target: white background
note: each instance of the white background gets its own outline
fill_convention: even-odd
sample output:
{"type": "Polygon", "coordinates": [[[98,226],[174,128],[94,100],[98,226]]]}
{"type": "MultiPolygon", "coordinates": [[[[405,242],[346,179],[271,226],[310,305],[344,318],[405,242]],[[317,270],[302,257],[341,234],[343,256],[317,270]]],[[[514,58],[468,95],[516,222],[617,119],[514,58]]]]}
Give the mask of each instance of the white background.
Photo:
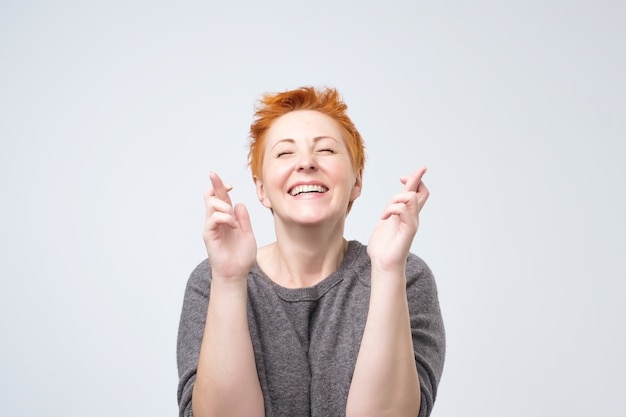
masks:
{"type": "Polygon", "coordinates": [[[305,2],[268,0],[236,2],[186,1],[1,1],[0,6],[0,252],[0,414],[7,416],[172,416],[177,414],[175,348],[179,314],[187,275],[205,256],[202,240],[203,196],[212,169],[235,186],[234,199],[249,205],[259,245],[273,241],[270,213],[257,202],[244,158],[254,102],[264,93],[309,85],[338,87],[348,104],[350,114],[366,141],[368,157],[364,192],[348,218],[347,237],[365,242],[385,203],[400,186],[398,178],[425,164],[431,194],[412,250],[428,262],[437,277],[448,338],[448,356],[433,416],[626,416],[625,267],[626,239],[626,7],[622,1],[517,1],[505,2],[325,1],[305,2]]]}

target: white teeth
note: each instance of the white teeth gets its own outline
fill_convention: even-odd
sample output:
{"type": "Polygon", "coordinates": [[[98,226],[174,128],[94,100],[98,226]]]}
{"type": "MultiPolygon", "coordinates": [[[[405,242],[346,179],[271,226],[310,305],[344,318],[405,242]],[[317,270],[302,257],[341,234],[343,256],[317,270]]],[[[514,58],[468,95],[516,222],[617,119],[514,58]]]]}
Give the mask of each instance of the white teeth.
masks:
{"type": "Polygon", "coordinates": [[[300,185],[295,187],[290,191],[290,195],[295,196],[302,193],[308,193],[312,192],[323,193],[329,190],[325,187],[321,185],[300,185]]]}

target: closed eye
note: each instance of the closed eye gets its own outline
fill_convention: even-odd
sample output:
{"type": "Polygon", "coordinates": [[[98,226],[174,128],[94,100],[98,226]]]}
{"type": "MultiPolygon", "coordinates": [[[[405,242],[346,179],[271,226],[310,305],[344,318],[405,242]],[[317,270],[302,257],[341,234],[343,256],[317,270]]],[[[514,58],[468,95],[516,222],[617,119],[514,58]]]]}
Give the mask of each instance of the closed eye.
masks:
{"type": "Polygon", "coordinates": [[[329,154],[333,154],[336,153],[334,149],[328,148],[323,148],[325,149],[321,149],[317,152],[329,154]]]}
{"type": "Polygon", "coordinates": [[[291,154],[294,152],[288,151],[283,151],[276,154],[277,159],[278,158],[280,158],[291,154]]]}

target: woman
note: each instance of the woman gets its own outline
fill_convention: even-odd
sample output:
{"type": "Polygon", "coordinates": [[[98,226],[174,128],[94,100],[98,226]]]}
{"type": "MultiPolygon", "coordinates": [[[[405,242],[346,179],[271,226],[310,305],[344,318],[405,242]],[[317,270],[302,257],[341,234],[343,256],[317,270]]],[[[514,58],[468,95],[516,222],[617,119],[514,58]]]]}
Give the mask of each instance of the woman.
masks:
{"type": "Polygon", "coordinates": [[[401,179],[402,187],[387,205],[366,246],[343,238],[345,218],[361,192],[365,149],[360,135],[346,113],[347,108],[335,89],[304,88],[265,96],[257,109],[251,131],[249,161],[259,201],[272,211],[277,241],[258,249],[245,205],[233,205],[228,194],[231,188],[216,173],[210,173],[211,188],[205,196],[206,214],[204,236],[208,257],[192,272],[186,290],[178,337],[179,400],[180,416],[254,416],[279,417],[320,416],[429,416],[443,368],[445,339],[434,279],[425,262],[408,252],[418,228],[418,215],[430,194],[422,181],[425,167],[401,179]]]}

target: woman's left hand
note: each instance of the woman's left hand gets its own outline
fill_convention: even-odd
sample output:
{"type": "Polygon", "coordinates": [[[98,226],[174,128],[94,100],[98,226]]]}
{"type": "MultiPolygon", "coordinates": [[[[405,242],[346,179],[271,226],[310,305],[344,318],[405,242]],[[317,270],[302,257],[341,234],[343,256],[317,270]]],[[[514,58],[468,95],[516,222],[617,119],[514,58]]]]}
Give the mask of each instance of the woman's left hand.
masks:
{"type": "Polygon", "coordinates": [[[404,271],[405,263],[414,237],[418,229],[419,223],[419,213],[429,197],[429,192],[422,180],[427,168],[422,167],[409,176],[400,178],[405,188],[393,197],[384,210],[380,220],[373,232],[368,243],[368,253],[372,261],[372,266],[387,271],[396,271],[400,269],[404,271]]]}

